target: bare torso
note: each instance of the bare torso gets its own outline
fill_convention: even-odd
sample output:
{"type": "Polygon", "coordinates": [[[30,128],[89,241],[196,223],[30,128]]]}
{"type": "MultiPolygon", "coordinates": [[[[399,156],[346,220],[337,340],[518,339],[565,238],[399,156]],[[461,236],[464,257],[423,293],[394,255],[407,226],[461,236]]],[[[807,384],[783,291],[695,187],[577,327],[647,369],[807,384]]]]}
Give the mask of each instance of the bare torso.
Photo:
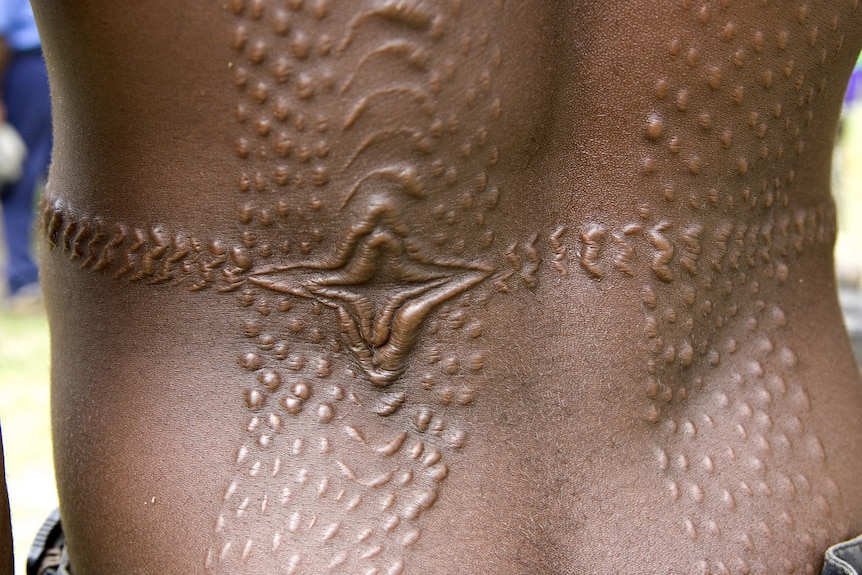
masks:
{"type": "Polygon", "coordinates": [[[44,272],[53,335],[55,444],[61,506],[75,574],[298,574],[815,573],[826,545],[862,532],[862,447],[859,443],[860,382],[841,324],[832,275],[833,208],[828,189],[830,151],[844,85],[859,49],[862,12],[853,0],[826,3],[713,1],[545,2],[255,0],[106,2],[36,1],[54,91],[57,149],[43,212],[44,272]]]}

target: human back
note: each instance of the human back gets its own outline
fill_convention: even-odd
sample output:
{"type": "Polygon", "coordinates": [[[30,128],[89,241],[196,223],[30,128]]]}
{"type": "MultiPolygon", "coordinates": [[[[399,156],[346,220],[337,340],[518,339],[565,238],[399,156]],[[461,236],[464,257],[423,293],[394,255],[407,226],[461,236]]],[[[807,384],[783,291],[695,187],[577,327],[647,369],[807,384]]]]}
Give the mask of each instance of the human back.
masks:
{"type": "Polygon", "coordinates": [[[830,151],[844,84],[859,48],[860,11],[851,0],[828,4],[707,2],[549,3],[242,1],[221,3],[150,1],[124,6],[94,1],[36,3],[54,91],[57,145],[42,214],[45,278],[53,340],[55,450],[63,521],[74,573],[421,573],[815,572],[826,546],[862,532],[858,431],[852,424],[862,398],[835,297],[831,255],[835,216],[828,185],[830,151]]]}

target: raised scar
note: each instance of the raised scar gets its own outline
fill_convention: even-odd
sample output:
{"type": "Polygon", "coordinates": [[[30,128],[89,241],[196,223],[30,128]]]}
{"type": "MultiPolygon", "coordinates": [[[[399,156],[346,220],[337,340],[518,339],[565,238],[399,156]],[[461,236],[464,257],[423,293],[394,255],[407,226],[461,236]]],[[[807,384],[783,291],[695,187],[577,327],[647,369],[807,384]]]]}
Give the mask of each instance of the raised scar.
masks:
{"type": "Polygon", "coordinates": [[[482,281],[490,275],[492,269],[484,265],[463,261],[423,257],[407,237],[407,229],[388,202],[384,200],[371,208],[365,221],[353,227],[333,257],[322,263],[309,262],[269,268],[250,274],[249,281],[266,289],[316,300],[336,310],[342,337],[370,381],[379,386],[388,385],[402,374],[407,355],[415,345],[424,320],[439,305],[482,281]]]}

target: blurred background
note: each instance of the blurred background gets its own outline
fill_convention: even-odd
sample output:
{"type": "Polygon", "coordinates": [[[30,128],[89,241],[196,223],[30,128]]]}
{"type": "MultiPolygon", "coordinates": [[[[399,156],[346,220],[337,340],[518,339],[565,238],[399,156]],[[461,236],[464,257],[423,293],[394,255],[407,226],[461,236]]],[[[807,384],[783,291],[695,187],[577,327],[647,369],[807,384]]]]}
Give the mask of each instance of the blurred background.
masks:
{"type": "Polygon", "coordinates": [[[23,575],[29,545],[48,513],[58,505],[53,472],[49,409],[49,343],[47,322],[44,311],[36,309],[12,310],[3,305],[0,315],[0,416],[6,460],[6,473],[11,505],[15,548],[16,573],[23,575]]]}
{"type": "MultiPolygon", "coordinates": [[[[47,322],[44,311],[39,302],[28,302],[27,306],[0,305],[0,419],[5,447],[7,479],[12,511],[13,530],[15,538],[16,572],[23,575],[29,543],[46,517],[57,505],[51,451],[49,408],[49,342],[47,322]]],[[[834,157],[833,190],[838,205],[839,223],[839,236],[836,248],[836,257],[842,300],[847,316],[847,325],[854,337],[858,357],[862,357],[862,297],[858,293],[862,279],[862,59],[861,57],[848,90],[841,129],[837,139],[834,157]]],[[[0,267],[6,263],[0,255],[0,267]]]]}
{"type": "Polygon", "coordinates": [[[862,56],[860,56],[848,86],[842,114],[842,120],[833,155],[833,193],[837,206],[839,233],[835,249],[836,267],[840,287],[839,293],[844,311],[845,320],[858,362],[862,365],[862,225],[862,56]]]}

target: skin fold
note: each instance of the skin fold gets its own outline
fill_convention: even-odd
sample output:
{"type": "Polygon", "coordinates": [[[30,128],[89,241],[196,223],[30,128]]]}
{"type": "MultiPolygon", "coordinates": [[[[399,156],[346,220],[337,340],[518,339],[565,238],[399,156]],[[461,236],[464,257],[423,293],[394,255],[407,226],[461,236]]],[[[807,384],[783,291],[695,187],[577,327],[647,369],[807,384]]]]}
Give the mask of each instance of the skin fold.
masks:
{"type": "Polygon", "coordinates": [[[862,532],[860,381],[837,307],[832,256],[836,218],[829,190],[830,155],[846,81],[859,51],[862,13],[857,1],[709,0],[526,3],[509,0],[281,0],[169,1],[41,0],[34,2],[52,82],[57,146],[41,214],[43,276],[52,334],[55,457],[63,523],[75,574],[299,574],[818,573],[825,547],[862,532]]]}

